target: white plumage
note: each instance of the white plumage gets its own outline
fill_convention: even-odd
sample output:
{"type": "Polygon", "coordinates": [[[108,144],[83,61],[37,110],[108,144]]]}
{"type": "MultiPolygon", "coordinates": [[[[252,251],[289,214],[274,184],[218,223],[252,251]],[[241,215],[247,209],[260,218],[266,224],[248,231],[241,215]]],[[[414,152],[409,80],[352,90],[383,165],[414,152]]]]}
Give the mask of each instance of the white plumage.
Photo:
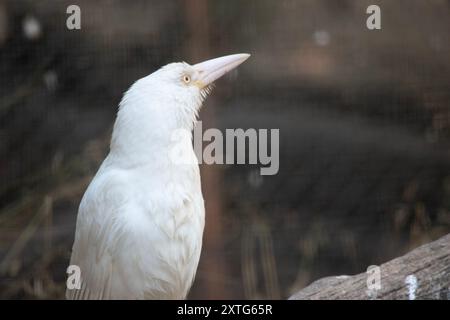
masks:
{"type": "MultiPolygon", "coordinates": [[[[70,265],[78,265],[81,271],[81,289],[67,289],[66,296],[70,299],[184,299],[192,284],[200,257],[204,224],[204,205],[201,190],[199,169],[196,163],[185,161],[173,161],[173,133],[181,129],[191,134],[199,110],[212,82],[247,59],[248,54],[237,54],[210,60],[192,66],[185,63],[172,63],[137,81],[125,94],[121,102],[114,128],[109,153],[85,193],[79,207],[75,237],[70,265]]],[[[188,151],[181,156],[191,158],[195,157],[190,139],[185,139],[183,149],[188,151]]]]}

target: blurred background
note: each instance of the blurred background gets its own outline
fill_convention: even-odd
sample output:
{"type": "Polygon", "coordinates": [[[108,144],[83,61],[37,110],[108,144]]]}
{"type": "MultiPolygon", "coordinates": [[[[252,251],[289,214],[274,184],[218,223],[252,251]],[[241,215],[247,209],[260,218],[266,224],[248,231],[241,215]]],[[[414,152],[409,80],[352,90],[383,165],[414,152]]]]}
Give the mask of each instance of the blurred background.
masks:
{"type": "Polygon", "coordinates": [[[189,299],[230,298],[285,298],[320,277],[364,272],[369,265],[382,263],[450,232],[450,89],[450,0],[367,1],[363,0],[282,0],[174,1],[0,0],[0,298],[38,299],[63,298],[78,205],[85,189],[107,152],[113,122],[122,93],[136,80],[173,61],[199,62],[205,59],[232,53],[249,52],[253,56],[235,72],[219,82],[200,115],[204,128],[280,128],[280,170],[276,176],[260,176],[257,165],[201,165],[206,211],[206,226],[201,261],[189,299]],[[371,3],[381,6],[381,30],[370,31],[366,27],[366,9],[371,3]],[[76,3],[81,9],[81,30],[66,29],[67,7],[76,3]]]}

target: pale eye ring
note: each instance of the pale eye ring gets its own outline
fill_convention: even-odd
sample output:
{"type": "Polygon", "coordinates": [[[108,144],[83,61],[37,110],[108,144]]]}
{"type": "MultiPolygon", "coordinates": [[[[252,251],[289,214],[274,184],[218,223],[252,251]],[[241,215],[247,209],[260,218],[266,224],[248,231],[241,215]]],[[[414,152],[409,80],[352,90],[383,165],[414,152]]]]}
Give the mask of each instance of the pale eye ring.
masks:
{"type": "Polygon", "coordinates": [[[188,84],[189,82],[190,84],[191,79],[189,75],[184,75],[183,78],[184,83],[188,84]]]}

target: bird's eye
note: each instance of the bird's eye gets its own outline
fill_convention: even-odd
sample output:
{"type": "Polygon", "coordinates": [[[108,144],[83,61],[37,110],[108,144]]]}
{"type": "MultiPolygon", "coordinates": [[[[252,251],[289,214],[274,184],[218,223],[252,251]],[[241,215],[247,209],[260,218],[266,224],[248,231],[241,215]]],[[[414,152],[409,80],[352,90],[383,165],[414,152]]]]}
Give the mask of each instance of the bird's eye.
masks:
{"type": "Polygon", "coordinates": [[[187,85],[191,80],[190,76],[186,75],[183,76],[183,80],[187,85]]]}

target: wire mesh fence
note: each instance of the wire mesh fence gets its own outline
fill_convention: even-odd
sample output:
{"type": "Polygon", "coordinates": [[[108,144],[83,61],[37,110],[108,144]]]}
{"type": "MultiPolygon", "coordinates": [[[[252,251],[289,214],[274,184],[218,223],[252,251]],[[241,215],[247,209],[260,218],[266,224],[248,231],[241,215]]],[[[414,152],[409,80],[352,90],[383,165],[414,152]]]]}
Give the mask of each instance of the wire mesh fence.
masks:
{"type": "Polygon", "coordinates": [[[375,1],[382,9],[382,30],[370,31],[366,28],[366,8],[372,1],[245,1],[77,1],[81,11],[81,30],[68,30],[66,26],[68,0],[0,1],[0,298],[63,298],[78,205],[85,189],[107,152],[113,122],[121,96],[134,81],[173,61],[199,62],[206,58],[238,52],[252,52],[249,63],[217,86],[200,115],[204,128],[280,128],[280,165],[278,175],[260,176],[256,165],[201,165],[206,207],[206,225],[203,252],[190,298],[284,298],[316,279],[328,275],[358,273],[450,231],[450,166],[448,148],[450,136],[449,104],[450,62],[450,5],[448,1],[375,1]]]}

